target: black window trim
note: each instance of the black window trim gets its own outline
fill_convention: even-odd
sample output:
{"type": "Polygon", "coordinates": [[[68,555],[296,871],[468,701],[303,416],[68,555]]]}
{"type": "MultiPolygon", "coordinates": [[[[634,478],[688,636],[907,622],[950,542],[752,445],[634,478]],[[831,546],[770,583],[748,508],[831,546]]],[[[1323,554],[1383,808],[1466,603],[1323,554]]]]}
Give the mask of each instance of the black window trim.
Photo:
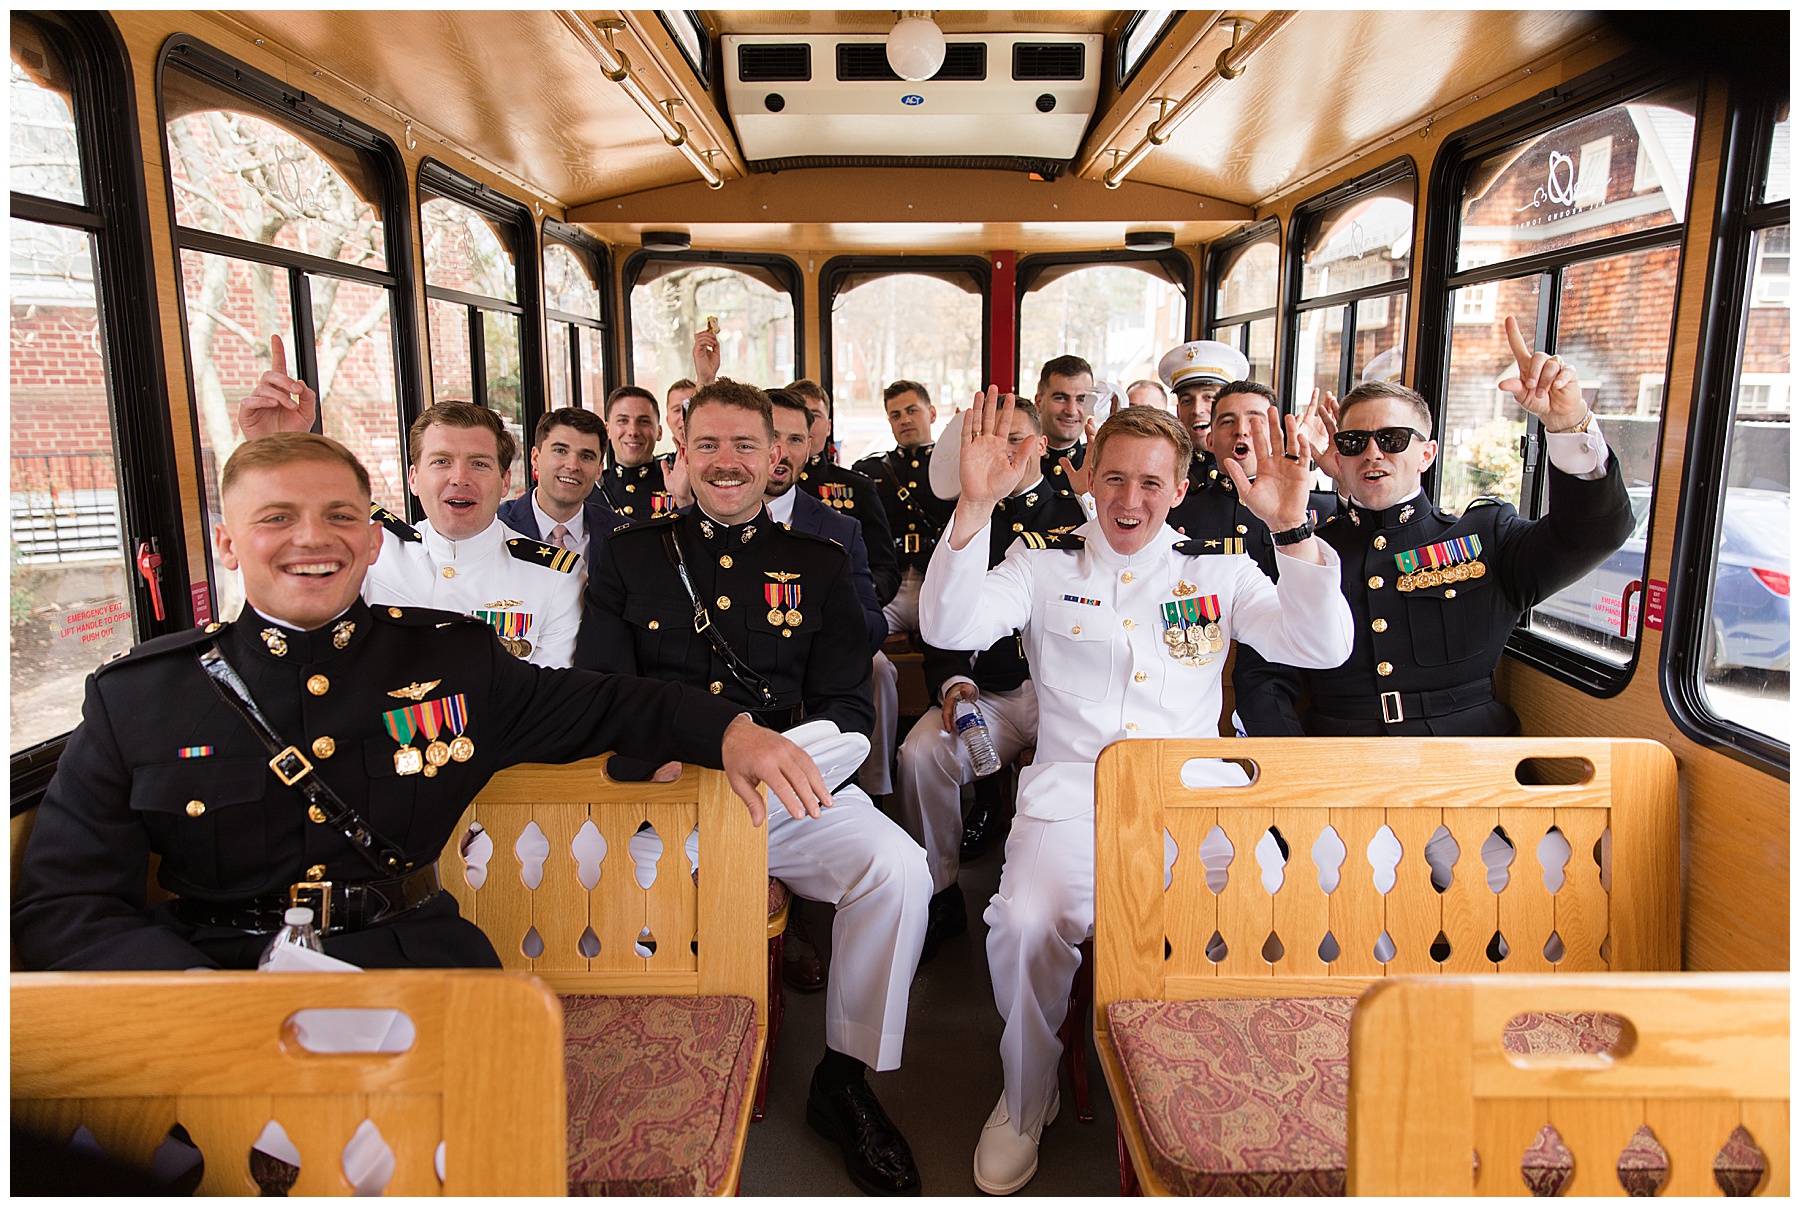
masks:
{"type": "Polygon", "coordinates": [[[711,35],[704,21],[696,10],[653,10],[657,18],[668,33],[682,59],[694,73],[702,88],[711,91],[714,55],[711,35]],[[688,54],[679,32],[674,28],[666,14],[676,12],[687,19],[691,25],[700,45],[700,60],[697,64],[688,54]]]}
{"type": "MultiPolygon", "coordinates": [[[[184,513],[180,494],[160,325],[157,319],[157,284],[131,57],[114,20],[105,12],[17,13],[38,27],[62,55],[71,76],[78,149],[82,159],[85,205],[78,206],[12,193],[12,217],[87,230],[95,253],[95,288],[122,513],[129,558],[138,542],[149,540],[161,556],[165,621],[155,621],[149,589],[139,574],[127,571],[135,637],[141,640],[191,627],[194,622],[184,513]]],[[[13,816],[37,806],[67,742],[66,733],[10,755],[13,816]]]]}
{"type": "Polygon", "coordinates": [[[1127,65],[1125,61],[1129,39],[1148,14],[1148,10],[1136,10],[1118,32],[1114,60],[1115,89],[1122,93],[1143,66],[1161,46],[1176,23],[1186,14],[1184,10],[1172,10],[1145,48],[1135,64],[1127,65]]]}
{"type": "Polygon", "coordinates": [[[1770,736],[1723,719],[1708,709],[1699,683],[1707,608],[1724,494],[1714,485],[1724,481],[1742,344],[1750,310],[1751,259],[1756,233],[1790,222],[1790,202],[1761,203],[1760,189],[1767,170],[1766,155],[1777,110],[1786,98],[1735,91],[1729,101],[1700,340],[1701,352],[1687,434],[1667,605],[1659,686],[1667,710],[1685,736],[1767,774],[1789,780],[1792,748],[1770,736]]]}
{"type": "Polygon", "coordinates": [[[1177,248],[1154,252],[1134,252],[1121,249],[1086,252],[1041,253],[1020,257],[1015,264],[1014,312],[1013,316],[1015,380],[1020,383],[1020,394],[1027,380],[1036,381],[1037,366],[1029,377],[1023,372],[1021,331],[1023,303],[1044,271],[1050,267],[1069,264],[1133,267],[1148,262],[1159,263],[1172,273],[1187,304],[1182,339],[1184,343],[1194,338],[1201,306],[1195,295],[1193,265],[1190,257],[1177,248]]]}
{"type": "MultiPolygon", "coordinates": [[[[1422,263],[1414,266],[1421,284],[1413,381],[1436,409],[1435,420],[1441,430],[1452,340],[1448,306],[1453,289],[1490,280],[1553,272],[1587,260],[1659,246],[1685,247],[1689,215],[1680,223],[1454,273],[1460,217],[1461,188],[1467,170],[1491,152],[1672,84],[1693,81],[1696,94],[1696,136],[1692,153],[1698,155],[1706,91],[1691,73],[1630,55],[1542,93],[1453,134],[1439,148],[1431,170],[1422,263]]],[[[1637,669],[1642,655],[1644,624],[1640,621],[1632,656],[1623,666],[1613,666],[1522,627],[1515,627],[1506,644],[1507,655],[1595,698],[1610,699],[1624,691],[1637,669]]],[[[1547,460],[1539,422],[1527,416],[1522,498],[1537,499],[1547,460]]],[[[1664,380],[1671,381],[1687,259],[1684,251],[1679,263],[1664,380]]],[[[1540,292],[1539,331],[1555,330],[1554,290],[1540,292]]],[[[1436,500],[1440,484],[1435,464],[1425,477],[1425,490],[1436,500]]],[[[1659,450],[1669,437],[1665,405],[1659,450]]],[[[1651,500],[1662,485],[1660,455],[1651,500]]],[[[1646,550],[1656,535],[1653,519],[1646,550]]],[[[1690,187],[1688,200],[1691,214],[1694,192],[1690,187]]],[[[1664,651],[1671,644],[1665,627],[1664,651]]]]}
{"type": "MultiPolygon", "coordinates": [[[[188,358],[186,291],[180,287],[182,250],[196,250],[289,269],[289,295],[297,376],[317,389],[318,379],[315,338],[310,320],[311,300],[306,273],[327,275],[393,290],[389,324],[401,433],[418,410],[413,404],[422,387],[414,288],[412,240],[406,169],[397,144],[385,134],[183,32],[165,41],[156,63],[157,128],[160,135],[167,127],[163,77],[172,68],[271,110],[287,114],[295,122],[324,139],[365,152],[374,162],[384,194],[382,216],[387,270],[375,270],[182,226],[178,221],[166,147],[159,147],[159,156],[165,161],[162,179],[175,258],[176,303],[181,322],[183,358],[188,358]]],[[[184,365],[190,419],[194,433],[201,431],[191,363],[184,365]]],[[[205,482],[202,450],[197,434],[193,449],[195,482],[205,482]]],[[[206,551],[208,585],[216,580],[210,547],[206,551]]],[[[406,440],[398,441],[402,475],[407,471],[406,440]]]]}
{"type": "MultiPolygon", "coordinates": [[[[605,394],[587,409],[600,411],[605,399],[617,385],[615,358],[609,355],[612,305],[610,252],[606,245],[578,227],[547,217],[541,223],[540,260],[551,244],[560,244],[585,261],[599,295],[599,319],[554,309],[545,294],[544,304],[546,373],[544,378],[545,410],[549,409],[549,387],[548,358],[550,354],[548,323],[557,322],[598,330],[603,351],[602,380],[605,394]]],[[[584,406],[579,341],[570,339],[571,404],[578,407],[584,406]]]]}
{"type": "Polygon", "coordinates": [[[629,255],[623,265],[621,289],[621,311],[622,343],[627,351],[622,377],[630,384],[636,384],[634,349],[635,342],[631,306],[631,295],[646,264],[656,260],[698,264],[706,263],[754,266],[768,270],[789,293],[794,314],[794,380],[804,376],[805,354],[805,309],[804,278],[796,261],[785,255],[710,250],[652,251],[640,248],[629,255]]]}
{"type": "Polygon", "coordinates": [[[1205,272],[1206,285],[1201,330],[1209,332],[1219,327],[1279,316],[1282,302],[1281,293],[1283,277],[1279,270],[1276,285],[1277,297],[1272,305],[1252,311],[1221,315],[1215,313],[1214,306],[1229,267],[1226,263],[1258,243],[1269,242],[1274,243],[1279,258],[1283,251],[1282,226],[1278,217],[1269,216],[1210,244],[1207,249],[1205,272]]]}
{"type": "MultiPolygon", "coordinates": [[[[1298,320],[1304,312],[1336,306],[1345,306],[1344,331],[1340,333],[1338,381],[1340,385],[1354,373],[1356,303],[1379,297],[1403,296],[1411,306],[1411,292],[1420,275],[1417,252],[1420,171],[1410,153],[1387,162],[1359,176],[1297,203],[1289,219],[1282,286],[1276,363],[1277,393],[1284,413],[1297,411],[1295,366],[1298,350],[1298,320]],[[1415,254],[1406,278],[1308,298],[1303,298],[1304,246],[1313,221],[1330,209],[1409,178],[1413,184],[1415,254]]],[[[1401,376],[1405,379],[1405,365],[1419,364],[1410,340],[1401,376]]]]}
{"type": "MultiPolygon", "coordinates": [[[[821,313],[821,385],[831,392],[833,383],[833,343],[832,320],[835,300],[844,281],[854,273],[873,273],[883,276],[955,271],[969,274],[979,286],[982,306],[981,331],[981,381],[991,381],[992,262],[988,258],[975,255],[896,256],[850,254],[836,256],[825,262],[819,273],[819,305],[821,313]]],[[[952,400],[952,406],[961,406],[963,400],[952,400]]],[[[833,393],[833,416],[836,397],[833,393]]]]}
{"type": "MultiPolygon", "coordinates": [[[[425,300],[441,300],[466,307],[468,313],[472,402],[488,407],[482,310],[512,314],[519,318],[520,410],[522,430],[528,442],[544,409],[544,339],[541,260],[536,227],[529,207],[510,195],[474,179],[435,158],[427,157],[418,165],[417,202],[421,211],[420,228],[423,233],[422,207],[429,199],[443,199],[465,206],[512,233],[516,302],[425,284],[425,300]]],[[[409,511],[419,508],[416,498],[409,498],[409,511]]],[[[409,425],[417,416],[417,411],[407,415],[409,425]]]]}

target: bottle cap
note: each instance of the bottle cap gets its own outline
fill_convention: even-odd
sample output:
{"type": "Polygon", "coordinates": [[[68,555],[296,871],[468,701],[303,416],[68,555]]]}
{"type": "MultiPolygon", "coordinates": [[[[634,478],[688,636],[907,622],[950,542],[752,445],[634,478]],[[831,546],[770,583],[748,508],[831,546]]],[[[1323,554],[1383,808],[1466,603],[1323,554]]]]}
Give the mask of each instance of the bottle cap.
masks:
{"type": "Polygon", "coordinates": [[[313,924],[313,910],[308,907],[291,907],[284,913],[284,922],[291,926],[304,926],[313,924]]]}

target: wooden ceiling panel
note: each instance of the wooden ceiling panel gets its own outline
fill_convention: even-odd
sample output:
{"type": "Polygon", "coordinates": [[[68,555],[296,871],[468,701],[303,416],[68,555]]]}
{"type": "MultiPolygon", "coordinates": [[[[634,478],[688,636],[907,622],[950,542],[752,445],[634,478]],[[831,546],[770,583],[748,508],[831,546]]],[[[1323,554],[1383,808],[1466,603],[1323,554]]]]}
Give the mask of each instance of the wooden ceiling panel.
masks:
{"type": "MultiPolygon", "coordinates": [[[[1303,11],[1296,14],[1250,61],[1243,77],[1221,83],[1163,146],[1153,151],[1131,174],[1131,179],[1257,205],[1296,181],[1436,112],[1587,34],[1595,27],[1592,16],[1572,11],[1303,11]]],[[[1155,116],[1155,106],[1146,106],[1146,119],[1155,116]]]]}

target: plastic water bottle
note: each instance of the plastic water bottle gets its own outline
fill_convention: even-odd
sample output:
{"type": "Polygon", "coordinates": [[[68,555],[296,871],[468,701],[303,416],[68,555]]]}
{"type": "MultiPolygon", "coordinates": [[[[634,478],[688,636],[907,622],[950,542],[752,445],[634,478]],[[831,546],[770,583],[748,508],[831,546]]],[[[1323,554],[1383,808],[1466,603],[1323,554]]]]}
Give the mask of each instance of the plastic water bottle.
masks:
{"type": "Polygon", "coordinates": [[[284,924],[269,943],[259,961],[258,971],[266,969],[281,946],[289,944],[320,954],[324,952],[321,936],[314,922],[314,911],[307,907],[291,907],[284,913],[284,924]]]}
{"type": "Polygon", "coordinates": [[[967,700],[958,700],[953,713],[957,731],[968,751],[977,777],[984,777],[998,771],[1001,767],[1001,762],[992,743],[985,718],[977,706],[967,700]]]}

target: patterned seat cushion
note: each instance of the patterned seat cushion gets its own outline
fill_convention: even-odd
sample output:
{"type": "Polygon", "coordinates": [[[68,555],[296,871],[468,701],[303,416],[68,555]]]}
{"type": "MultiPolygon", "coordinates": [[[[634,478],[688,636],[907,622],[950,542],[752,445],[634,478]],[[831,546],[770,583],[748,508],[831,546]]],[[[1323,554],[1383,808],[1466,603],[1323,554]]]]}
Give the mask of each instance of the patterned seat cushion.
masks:
{"type": "Polygon", "coordinates": [[[744,1096],[751,1088],[757,1031],[754,1002],[738,996],[665,997],[563,995],[568,1113],[569,1191],[571,1195],[703,1196],[718,1193],[726,1176],[744,1096]]]}
{"type": "Polygon", "coordinates": [[[768,880],[768,892],[767,911],[769,916],[773,917],[781,912],[789,903],[791,899],[791,891],[785,883],[771,876],[768,880]]]}
{"type": "Polygon", "coordinates": [[[1172,1193],[1188,1195],[1342,1195],[1346,1189],[1348,1040],[1354,996],[1284,999],[1217,999],[1173,1002],[1122,1000],[1109,1006],[1109,1023],[1155,1172],[1172,1193]]]}

